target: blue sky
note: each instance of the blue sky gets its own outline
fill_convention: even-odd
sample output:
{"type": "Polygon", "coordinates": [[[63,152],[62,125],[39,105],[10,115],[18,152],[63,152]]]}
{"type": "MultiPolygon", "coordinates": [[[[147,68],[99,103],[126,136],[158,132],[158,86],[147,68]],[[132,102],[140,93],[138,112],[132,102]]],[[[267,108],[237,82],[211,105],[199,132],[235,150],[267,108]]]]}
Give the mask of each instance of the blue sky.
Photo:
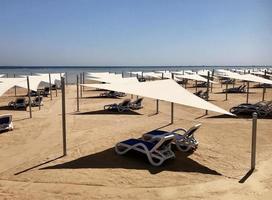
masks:
{"type": "Polygon", "coordinates": [[[266,0],[0,0],[0,65],[100,65],[104,66],[117,65],[244,65],[272,65],[272,0],[266,0]]]}

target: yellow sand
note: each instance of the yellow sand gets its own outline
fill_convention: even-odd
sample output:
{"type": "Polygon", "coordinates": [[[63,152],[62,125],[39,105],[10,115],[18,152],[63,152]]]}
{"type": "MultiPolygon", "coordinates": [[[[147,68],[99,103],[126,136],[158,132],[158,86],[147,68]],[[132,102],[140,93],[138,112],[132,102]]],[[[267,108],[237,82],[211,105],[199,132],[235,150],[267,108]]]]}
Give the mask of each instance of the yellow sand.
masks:
{"type": "MultiPolygon", "coordinates": [[[[156,103],[153,99],[144,99],[144,109],[126,114],[109,114],[103,111],[103,105],[122,101],[122,99],[93,98],[101,92],[86,88],[83,94],[84,98],[80,100],[80,112],[76,114],[76,86],[67,86],[67,125],[68,153],[67,157],[62,157],[61,105],[60,93],[57,98],[53,92],[53,101],[46,97],[44,105],[39,112],[38,108],[33,108],[33,118],[29,119],[29,113],[24,111],[17,111],[9,110],[5,107],[10,100],[14,99],[12,89],[0,99],[0,114],[12,113],[14,122],[14,131],[0,134],[0,199],[138,199],[142,200],[147,199],[271,199],[272,193],[272,157],[272,138],[271,119],[258,119],[257,154],[257,164],[255,172],[243,183],[238,183],[246,174],[250,167],[251,129],[251,118],[229,118],[216,113],[209,112],[209,116],[203,116],[205,111],[179,105],[175,105],[175,119],[174,124],[170,125],[170,102],[160,102],[160,111],[159,115],[154,115],[156,103]],[[144,133],[155,129],[172,130],[179,127],[189,128],[199,122],[203,124],[195,135],[200,144],[196,152],[192,155],[175,151],[177,159],[166,162],[162,167],[152,167],[143,156],[137,155],[119,156],[115,154],[113,147],[117,142],[133,137],[138,138],[144,133]]],[[[227,110],[233,106],[245,102],[246,94],[229,94],[229,101],[224,101],[226,95],[218,93],[223,90],[218,84],[210,96],[211,102],[227,110]]],[[[254,103],[262,99],[262,89],[251,89],[250,102],[254,103]]],[[[267,89],[266,99],[272,100],[272,89],[267,89]]],[[[196,89],[190,88],[191,92],[196,89]]],[[[21,95],[25,92],[21,90],[21,95]]]]}

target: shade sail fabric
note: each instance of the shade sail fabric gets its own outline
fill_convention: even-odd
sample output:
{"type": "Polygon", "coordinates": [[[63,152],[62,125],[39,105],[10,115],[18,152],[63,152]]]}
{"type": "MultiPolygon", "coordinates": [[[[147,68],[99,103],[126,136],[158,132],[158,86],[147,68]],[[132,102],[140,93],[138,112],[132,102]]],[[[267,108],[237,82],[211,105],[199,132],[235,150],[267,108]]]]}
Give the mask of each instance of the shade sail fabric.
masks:
{"type": "Polygon", "coordinates": [[[82,84],[83,86],[103,89],[110,90],[132,94],[150,98],[162,100],[171,102],[188,106],[216,112],[234,116],[232,114],[219,107],[208,102],[202,99],[191,93],[182,87],[173,80],[169,79],[165,80],[161,80],[145,82],[133,84],[82,84]]]}
{"type": "Polygon", "coordinates": [[[250,74],[245,74],[241,75],[237,73],[232,72],[225,70],[219,70],[221,71],[217,70],[225,75],[222,76],[234,79],[242,80],[246,81],[255,82],[259,83],[272,84],[272,80],[270,80],[260,77],[250,74]]]}
{"type": "Polygon", "coordinates": [[[26,78],[0,78],[0,96],[1,96],[8,90],[16,85],[17,85],[21,83],[26,82],[26,78]]]}
{"type": "MultiPolygon", "coordinates": [[[[45,77],[41,76],[29,76],[29,84],[30,90],[37,91],[39,84],[43,81],[47,81],[48,79],[45,80],[45,77]]],[[[20,87],[27,88],[28,88],[27,85],[27,80],[26,77],[24,82],[21,82],[17,84],[16,85],[20,87]]]]}
{"type": "MultiPolygon", "coordinates": [[[[265,72],[261,71],[252,71],[251,74],[258,75],[265,76],[265,72]]],[[[266,76],[272,77],[272,74],[270,74],[266,73],[266,76]]]]}
{"type": "Polygon", "coordinates": [[[248,81],[261,83],[270,84],[272,85],[272,80],[270,80],[260,77],[250,74],[243,74],[245,75],[240,75],[242,76],[242,80],[244,80],[248,81]]]}
{"type": "MultiPolygon", "coordinates": [[[[197,81],[208,82],[208,81],[209,80],[197,74],[185,74],[183,75],[179,75],[175,76],[176,78],[183,79],[195,80],[197,81]]],[[[210,80],[209,82],[212,83],[218,83],[210,80]]]]}
{"type": "Polygon", "coordinates": [[[208,76],[208,72],[211,78],[212,75],[212,71],[208,70],[200,70],[196,73],[202,76],[208,76]]]}
{"type": "MultiPolygon", "coordinates": [[[[25,75],[23,78],[0,78],[0,95],[2,95],[9,89],[15,86],[16,86],[28,89],[27,83],[27,79],[25,75]]],[[[49,84],[49,75],[47,74],[42,74],[44,75],[29,76],[29,86],[30,90],[37,91],[38,87],[41,82],[48,82],[49,84]]],[[[53,74],[53,78],[50,79],[52,80],[61,79],[59,78],[58,77],[57,79],[57,74],[53,74]]],[[[58,74],[59,77],[60,77],[60,74],[58,74]]]]}
{"type": "Polygon", "coordinates": [[[161,73],[149,72],[144,72],[143,75],[145,77],[159,78],[160,80],[162,78],[162,74],[161,73]]]}
{"type": "Polygon", "coordinates": [[[87,77],[94,77],[98,78],[113,77],[117,77],[121,78],[122,76],[121,74],[117,74],[106,72],[105,72],[89,73],[91,72],[87,73],[87,77]]]}
{"type": "MultiPolygon", "coordinates": [[[[51,80],[51,84],[55,84],[57,82],[55,81],[59,81],[61,80],[61,76],[62,77],[66,74],[64,73],[50,73],[51,80]]],[[[49,74],[42,74],[40,73],[36,75],[41,76],[41,81],[48,83],[49,83],[49,74]]]]}
{"type": "Polygon", "coordinates": [[[138,81],[139,80],[135,77],[122,78],[121,76],[104,76],[106,77],[102,76],[104,77],[89,77],[88,80],[92,80],[100,82],[109,83],[137,83],[138,81]]]}

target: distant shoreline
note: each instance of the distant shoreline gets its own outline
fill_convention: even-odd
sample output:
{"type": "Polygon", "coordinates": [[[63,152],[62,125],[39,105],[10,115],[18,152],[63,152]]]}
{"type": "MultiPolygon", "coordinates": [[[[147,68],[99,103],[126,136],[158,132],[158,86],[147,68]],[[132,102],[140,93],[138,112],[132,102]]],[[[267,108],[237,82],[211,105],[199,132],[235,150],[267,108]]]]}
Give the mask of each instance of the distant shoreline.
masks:
{"type": "Polygon", "coordinates": [[[108,68],[131,68],[167,68],[165,69],[174,68],[216,68],[245,68],[243,67],[250,68],[258,68],[262,67],[264,68],[268,67],[272,67],[272,66],[256,65],[242,65],[238,66],[224,65],[219,66],[219,65],[214,66],[212,65],[185,65],[181,66],[0,66],[0,69],[13,69],[32,68],[38,69],[57,68],[88,68],[92,69],[97,68],[103,69],[108,68]]]}

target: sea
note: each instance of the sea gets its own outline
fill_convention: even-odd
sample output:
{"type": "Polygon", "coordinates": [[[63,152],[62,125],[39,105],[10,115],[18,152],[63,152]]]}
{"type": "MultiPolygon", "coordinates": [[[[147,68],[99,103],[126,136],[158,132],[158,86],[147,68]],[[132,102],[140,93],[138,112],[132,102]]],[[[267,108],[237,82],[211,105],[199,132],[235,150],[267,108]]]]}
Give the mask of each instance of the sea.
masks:
{"type": "Polygon", "coordinates": [[[203,69],[215,69],[219,68],[230,69],[237,68],[253,68],[266,67],[264,66],[0,66],[0,74],[5,74],[6,77],[19,77],[19,75],[35,75],[35,73],[66,73],[67,80],[66,80],[68,84],[74,84],[76,81],[76,76],[81,73],[92,72],[109,72],[118,74],[123,73],[125,77],[129,76],[129,72],[138,71],[148,72],[155,71],[171,71],[190,70],[195,71],[203,69]]]}

